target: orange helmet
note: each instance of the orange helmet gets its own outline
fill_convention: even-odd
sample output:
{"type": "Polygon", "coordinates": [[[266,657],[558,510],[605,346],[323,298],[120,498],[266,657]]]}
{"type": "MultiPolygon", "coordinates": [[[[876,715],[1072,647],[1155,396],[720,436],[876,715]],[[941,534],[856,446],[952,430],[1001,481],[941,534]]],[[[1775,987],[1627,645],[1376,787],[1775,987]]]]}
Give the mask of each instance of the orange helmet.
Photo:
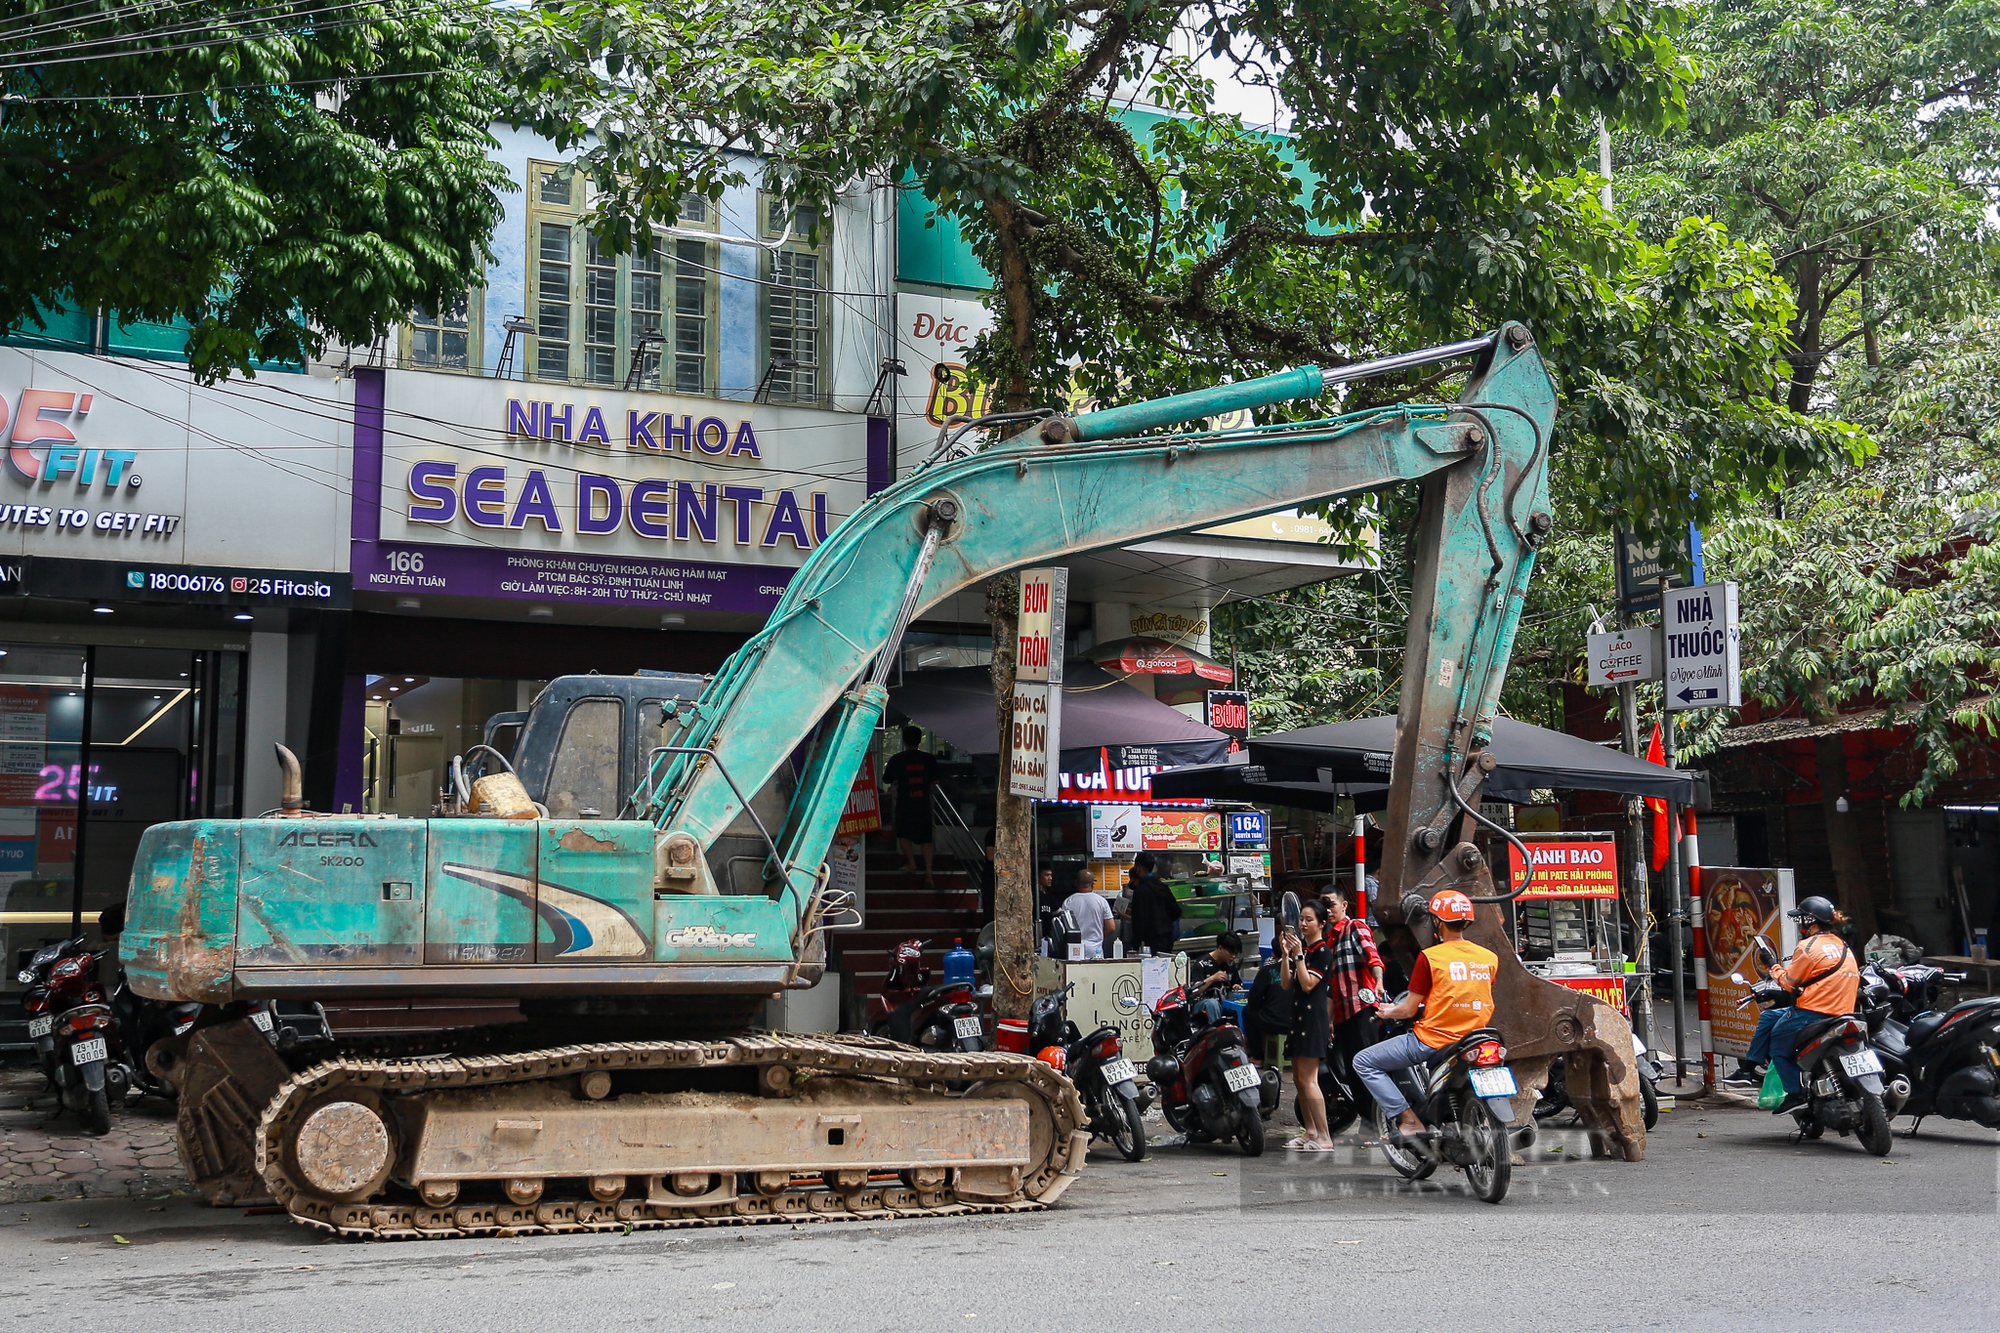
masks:
{"type": "Polygon", "coordinates": [[[1474,908],[1469,896],[1457,890],[1445,890],[1434,895],[1429,904],[1429,912],[1436,920],[1450,922],[1471,922],[1474,917],[1474,908]]]}
{"type": "Polygon", "coordinates": [[[1066,1068],[1066,1051],[1064,1047],[1057,1045],[1049,1045],[1037,1053],[1037,1059],[1049,1065],[1058,1072],[1064,1072],[1066,1068]]]}

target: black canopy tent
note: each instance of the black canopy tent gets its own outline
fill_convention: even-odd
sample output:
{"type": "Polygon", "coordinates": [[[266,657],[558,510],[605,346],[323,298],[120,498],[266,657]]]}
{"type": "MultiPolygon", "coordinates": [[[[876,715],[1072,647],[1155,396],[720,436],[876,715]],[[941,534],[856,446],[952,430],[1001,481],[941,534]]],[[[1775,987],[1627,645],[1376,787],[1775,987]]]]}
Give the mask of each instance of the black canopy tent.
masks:
{"type": "MultiPolygon", "coordinates": [[[[1095,773],[1102,766],[1102,749],[1110,749],[1112,767],[1198,765],[1220,762],[1229,751],[1229,737],[1150,697],[1093,664],[1075,661],[1066,664],[1061,717],[1062,771],[1095,773]]],[[[997,757],[999,746],[991,674],[985,666],[909,674],[890,693],[889,710],[940,735],[958,749],[976,757],[997,757]]]]}
{"type": "MultiPolygon", "coordinates": [[[[1341,794],[1358,798],[1388,778],[1395,739],[1396,716],[1386,715],[1251,738],[1247,765],[1218,765],[1199,771],[1155,776],[1152,789],[1159,795],[1204,796],[1331,810],[1341,794]]],[[[1579,738],[1504,717],[1494,723],[1492,748],[1498,763],[1483,788],[1488,799],[1526,803],[1536,788],[1606,791],[1629,795],[1660,797],[1705,809],[1709,800],[1706,774],[1664,768],[1579,738]]]]}
{"type": "Polygon", "coordinates": [[[1205,798],[1213,800],[1260,803],[1335,814],[1342,799],[1351,801],[1357,814],[1383,810],[1387,804],[1386,784],[1306,781],[1273,781],[1264,768],[1245,763],[1225,763],[1183,767],[1151,776],[1151,793],[1163,799],[1205,798]]]}

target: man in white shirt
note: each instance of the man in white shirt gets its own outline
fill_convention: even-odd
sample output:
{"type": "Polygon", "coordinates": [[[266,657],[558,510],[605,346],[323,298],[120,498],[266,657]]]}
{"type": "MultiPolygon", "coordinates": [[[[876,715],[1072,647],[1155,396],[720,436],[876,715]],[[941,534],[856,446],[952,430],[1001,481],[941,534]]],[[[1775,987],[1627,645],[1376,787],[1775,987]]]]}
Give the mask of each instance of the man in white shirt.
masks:
{"type": "Polygon", "coordinates": [[[1088,868],[1078,871],[1075,891],[1064,901],[1063,907],[1074,919],[1081,934],[1085,957],[1089,959],[1104,958],[1104,940],[1105,926],[1112,918],[1111,908],[1105,897],[1094,890],[1094,878],[1088,868]]]}

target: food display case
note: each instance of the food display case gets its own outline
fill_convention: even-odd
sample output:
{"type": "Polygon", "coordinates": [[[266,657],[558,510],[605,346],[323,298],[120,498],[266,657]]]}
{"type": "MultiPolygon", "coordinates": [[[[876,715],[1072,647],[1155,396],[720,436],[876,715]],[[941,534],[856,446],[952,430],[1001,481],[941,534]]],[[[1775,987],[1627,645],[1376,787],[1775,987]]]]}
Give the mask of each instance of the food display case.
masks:
{"type": "MultiPolygon", "coordinates": [[[[1515,946],[1527,970],[1552,982],[1589,993],[1629,1014],[1619,922],[1618,858],[1615,838],[1603,833],[1547,833],[1524,836],[1522,841],[1535,863],[1535,880],[1528,891],[1513,901],[1510,925],[1515,946]]],[[[1509,864],[1513,883],[1519,883],[1525,871],[1520,851],[1509,844],[1509,864]]]]}

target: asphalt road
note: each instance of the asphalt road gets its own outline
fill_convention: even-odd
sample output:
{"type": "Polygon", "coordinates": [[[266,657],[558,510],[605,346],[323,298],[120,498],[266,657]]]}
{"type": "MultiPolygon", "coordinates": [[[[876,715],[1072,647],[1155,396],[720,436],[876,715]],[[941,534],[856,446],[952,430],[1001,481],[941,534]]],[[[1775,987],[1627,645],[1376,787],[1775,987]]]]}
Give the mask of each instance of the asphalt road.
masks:
{"type": "Polygon", "coordinates": [[[1846,1139],[1794,1145],[1771,1116],[1750,1109],[1685,1107],[1662,1118],[1644,1163],[1591,1162],[1577,1132],[1548,1132],[1499,1207],[1470,1199],[1455,1172],[1412,1187],[1358,1146],[1315,1157],[1274,1150],[1254,1161],[1223,1147],[1160,1147],[1140,1165],[1094,1156],[1057,1210],[1009,1217],[372,1244],[321,1239],[281,1218],[205,1209],[185,1197],[11,1205],[0,1215],[0,1327],[42,1330],[589,1330],[693,1327],[748,1330],[1127,1329],[1766,1329],[1999,1328],[2000,1135],[1937,1120],[1879,1160],[1846,1139]]]}

